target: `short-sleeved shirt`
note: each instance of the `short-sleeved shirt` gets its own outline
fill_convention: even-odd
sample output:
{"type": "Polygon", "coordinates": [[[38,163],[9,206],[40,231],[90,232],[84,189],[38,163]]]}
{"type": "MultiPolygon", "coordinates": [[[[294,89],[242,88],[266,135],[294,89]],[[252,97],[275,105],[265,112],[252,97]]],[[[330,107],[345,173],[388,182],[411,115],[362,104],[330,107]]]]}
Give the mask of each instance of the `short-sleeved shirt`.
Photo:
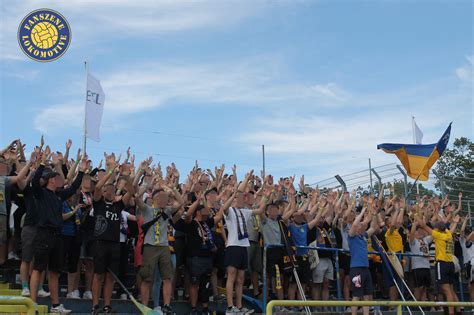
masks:
{"type": "Polygon", "coordinates": [[[280,245],[282,244],[280,227],[278,221],[279,220],[268,219],[270,218],[264,217],[262,219],[261,229],[263,237],[264,243],[266,245],[280,245]]]}
{"type": "Polygon", "coordinates": [[[100,240],[118,242],[120,241],[120,221],[121,212],[125,207],[123,201],[113,202],[106,202],[103,198],[98,201],[93,201],[93,206],[94,210],[93,215],[95,219],[94,237],[96,240],[100,240]]]}
{"type": "Polygon", "coordinates": [[[200,257],[207,257],[212,256],[213,252],[209,241],[209,236],[205,237],[205,230],[204,225],[207,225],[212,238],[212,232],[211,230],[214,226],[214,218],[210,217],[204,222],[197,222],[196,220],[192,220],[190,223],[186,223],[183,219],[179,219],[175,225],[176,230],[180,230],[186,233],[188,237],[186,247],[186,255],[193,257],[197,256],[200,257]]]}
{"type": "Polygon", "coordinates": [[[471,242],[466,241],[466,238],[462,237],[461,239],[460,237],[460,244],[462,249],[463,255],[463,260],[465,264],[470,262],[472,267],[474,264],[474,244],[471,242]]]}
{"type": "MultiPolygon", "coordinates": [[[[76,218],[81,215],[81,209],[78,209],[78,210],[75,215],[72,216],[68,219],[63,222],[62,233],[62,235],[69,236],[75,236],[77,228],[76,227],[76,218]]],[[[67,202],[63,202],[63,214],[65,214],[69,213],[73,211],[72,209],[67,202]]]]}
{"type": "Polygon", "coordinates": [[[350,268],[363,267],[369,267],[368,256],[368,246],[367,242],[368,234],[364,233],[363,235],[348,236],[348,240],[350,251],[351,257],[350,268]]]}
{"type": "Polygon", "coordinates": [[[435,228],[432,232],[432,236],[434,240],[435,246],[435,257],[437,261],[453,262],[453,258],[454,248],[453,238],[451,232],[447,229],[441,232],[435,228]]]}
{"type": "Polygon", "coordinates": [[[259,234],[261,222],[259,215],[252,215],[248,221],[247,222],[247,229],[250,242],[251,241],[253,241],[258,242],[259,238],[259,234]]]}
{"type": "MultiPolygon", "coordinates": [[[[295,224],[290,224],[288,228],[291,234],[291,237],[293,241],[296,246],[308,246],[307,241],[308,225],[306,224],[299,225],[295,224]]],[[[309,250],[301,248],[297,248],[296,254],[299,256],[305,255],[307,254],[309,250]]]]}
{"type": "Polygon", "coordinates": [[[11,183],[8,177],[6,176],[0,176],[0,215],[7,215],[8,210],[11,206],[11,201],[10,197],[11,193],[11,183]]]}
{"type": "Polygon", "coordinates": [[[234,208],[230,207],[227,214],[228,215],[224,214],[224,219],[225,219],[228,232],[227,241],[227,247],[232,246],[249,247],[250,245],[248,237],[239,240],[238,233],[238,228],[237,224],[239,224],[241,233],[243,233],[247,228],[247,226],[244,227],[250,219],[252,214],[252,210],[247,208],[234,208]],[[236,217],[236,212],[239,217],[236,217]]]}
{"type": "Polygon", "coordinates": [[[394,229],[392,233],[390,229],[388,229],[385,233],[384,235],[387,246],[388,251],[391,252],[402,253],[404,249],[402,236],[399,231],[399,229],[394,229]]]}
{"type": "Polygon", "coordinates": [[[122,243],[126,242],[128,234],[128,218],[130,214],[130,213],[122,209],[121,214],[120,235],[120,242],[122,243]]]}
{"type": "Polygon", "coordinates": [[[144,219],[144,223],[150,222],[158,215],[162,212],[166,215],[165,216],[161,216],[148,230],[145,236],[144,243],[145,244],[157,246],[169,246],[168,233],[168,220],[172,214],[172,209],[168,207],[163,209],[155,208],[145,205],[141,212],[144,219]]]}
{"type": "MultiPolygon", "coordinates": [[[[425,237],[421,239],[415,238],[410,244],[411,253],[413,254],[420,255],[429,256],[429,246],[433,239],[430,235],[425,237]]],[[[429,257],[411,256],[411,268],[413,269],[430,268],[430,262],[429,257]]]]}

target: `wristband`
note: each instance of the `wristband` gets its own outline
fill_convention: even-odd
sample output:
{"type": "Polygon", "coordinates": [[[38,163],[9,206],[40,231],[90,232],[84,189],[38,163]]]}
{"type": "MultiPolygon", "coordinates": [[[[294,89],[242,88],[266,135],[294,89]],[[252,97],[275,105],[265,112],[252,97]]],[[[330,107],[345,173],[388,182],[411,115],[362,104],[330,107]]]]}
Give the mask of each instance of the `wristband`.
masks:
{"type": "Polygon", "coordinates": [[[109,172],[108,172],[110,175],[113,174],[113,170],[109,170],[109,172]]]}

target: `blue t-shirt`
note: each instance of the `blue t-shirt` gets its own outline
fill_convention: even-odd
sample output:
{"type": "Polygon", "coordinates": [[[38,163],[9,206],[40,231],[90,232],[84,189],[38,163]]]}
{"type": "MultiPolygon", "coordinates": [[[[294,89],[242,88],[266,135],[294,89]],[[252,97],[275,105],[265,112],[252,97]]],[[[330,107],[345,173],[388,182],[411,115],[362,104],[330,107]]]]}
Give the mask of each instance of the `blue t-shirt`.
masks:
{"type": "MultiPolygon", "coordinates": [[[[289,230],[295,246],[307,246],[307,240],[308,226],[307,224],[299,225],[294,224],[290,224],[289,226],[289,230]]],[[[308,253],[308,249],[305,249],[297,248],[296,254],[299,256],[304,255],[308,253]]]]}
{"type": "Polygon", "coordinates": [[[348,235],[348,240],[351,257],[350,268],[361,267],[369,267],[368,256],[368,246],[367,242],[368,234],[364,233],[363,235],[357,235],[352,237],[348,235]]]}
{"type": "MultiPolygon", "coordinates": [[[[74,214],[72,217],[67,220],[63,221],[62,234],[62,235],[69,236],[75,236],[76,234],[76,225],[75,220],[76,216],[74,214]]],[[[63,202],[63,214],[68,213],[72,211],[71,207],[69,206],[67,202],[63,202]]]]}

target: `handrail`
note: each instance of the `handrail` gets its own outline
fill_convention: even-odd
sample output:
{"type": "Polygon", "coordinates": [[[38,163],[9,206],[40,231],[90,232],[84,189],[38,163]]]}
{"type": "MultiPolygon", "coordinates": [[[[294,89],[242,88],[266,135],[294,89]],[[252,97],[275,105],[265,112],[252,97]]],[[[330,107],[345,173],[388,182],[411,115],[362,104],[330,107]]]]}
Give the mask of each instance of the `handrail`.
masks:
{"type": "Polygon", "coordinates": [[[402,311],[403,307],[461,307],[474,308],[474,302],[438,302],[432,301],[430,302],[426,301],[422,302],[408,301],[304,301],[282,300],[271,300],[266,307],[266,314],[273,315],[273,307],[278,306],[292,306],[301,307],[305,306],[324,307],[331,306],[335,307],[366,306],[374,306],[397,307],[397,315],[403,315],[402,311]]]}
{"type": "Polygon", "coordinates": [[[2,305],[24,305],[28,309],[27,314],[30,315],[34,315],[35,313],[35,305],[33,301],[30,298],[18,296],[0,296],[0,314],[2,311],[2,305]]]}
{"type": "MultiPolygon", "coordinates": [[[[340,301],[341,298],[341,288],[339,276],[339,258],[337,253],[350,253],[350,251],[338,248],[319,247],[313,246],[294,246],[294,248],[301,249],[319,250],[326,251],[333,251],[335,258],[335,266],[336,276],[337,296],[340,301]]],[[[263,260],[263,297],[262,299],[263,305],[267,305],[267,275],[266,271],[267,261],[266,256],[268,247],[269,248],[285,247],[281,244],[268,244],[264,245],[263,260]]],[[[394,253],[398,256],[421,257],[425,257],[427,258],[434,257],[434,255],[424,255],[408,253],[394,253]]],[[[369,251],[368,254],[382,255],[384,253],[376,251],[369,251]]],[[[460,283],[461,300],[464,300],[464,293],[462,287],[462,283],[460,283]]]]}

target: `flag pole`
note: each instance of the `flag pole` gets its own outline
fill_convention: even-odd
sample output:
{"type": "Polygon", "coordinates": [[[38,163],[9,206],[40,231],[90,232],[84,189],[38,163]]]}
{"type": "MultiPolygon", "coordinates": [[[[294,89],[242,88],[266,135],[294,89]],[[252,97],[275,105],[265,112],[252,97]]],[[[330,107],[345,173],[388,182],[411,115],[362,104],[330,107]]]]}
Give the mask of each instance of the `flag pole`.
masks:
{"type": "Polygon", "coordinates": [[[413,144],[416,144],[415,127],[415,118],[416,117],[412,116],[412,130],[413,144]]]}
{"type": "MultiPolygon", "coordinates": [[[[86,112],[87,108],[86,105],[85,106],[84,109],[84,128],[83,149],[83,153],[85,156],[86,152],[87,137],[86,122],[86,112]]],[[[85,104],[86,104],[87,102],[87,79],[89,70],[88,67],[89,66],[87,61],[84,61],[86,76],[85,74],[86,82],[86,100],[85,104]]]]}

